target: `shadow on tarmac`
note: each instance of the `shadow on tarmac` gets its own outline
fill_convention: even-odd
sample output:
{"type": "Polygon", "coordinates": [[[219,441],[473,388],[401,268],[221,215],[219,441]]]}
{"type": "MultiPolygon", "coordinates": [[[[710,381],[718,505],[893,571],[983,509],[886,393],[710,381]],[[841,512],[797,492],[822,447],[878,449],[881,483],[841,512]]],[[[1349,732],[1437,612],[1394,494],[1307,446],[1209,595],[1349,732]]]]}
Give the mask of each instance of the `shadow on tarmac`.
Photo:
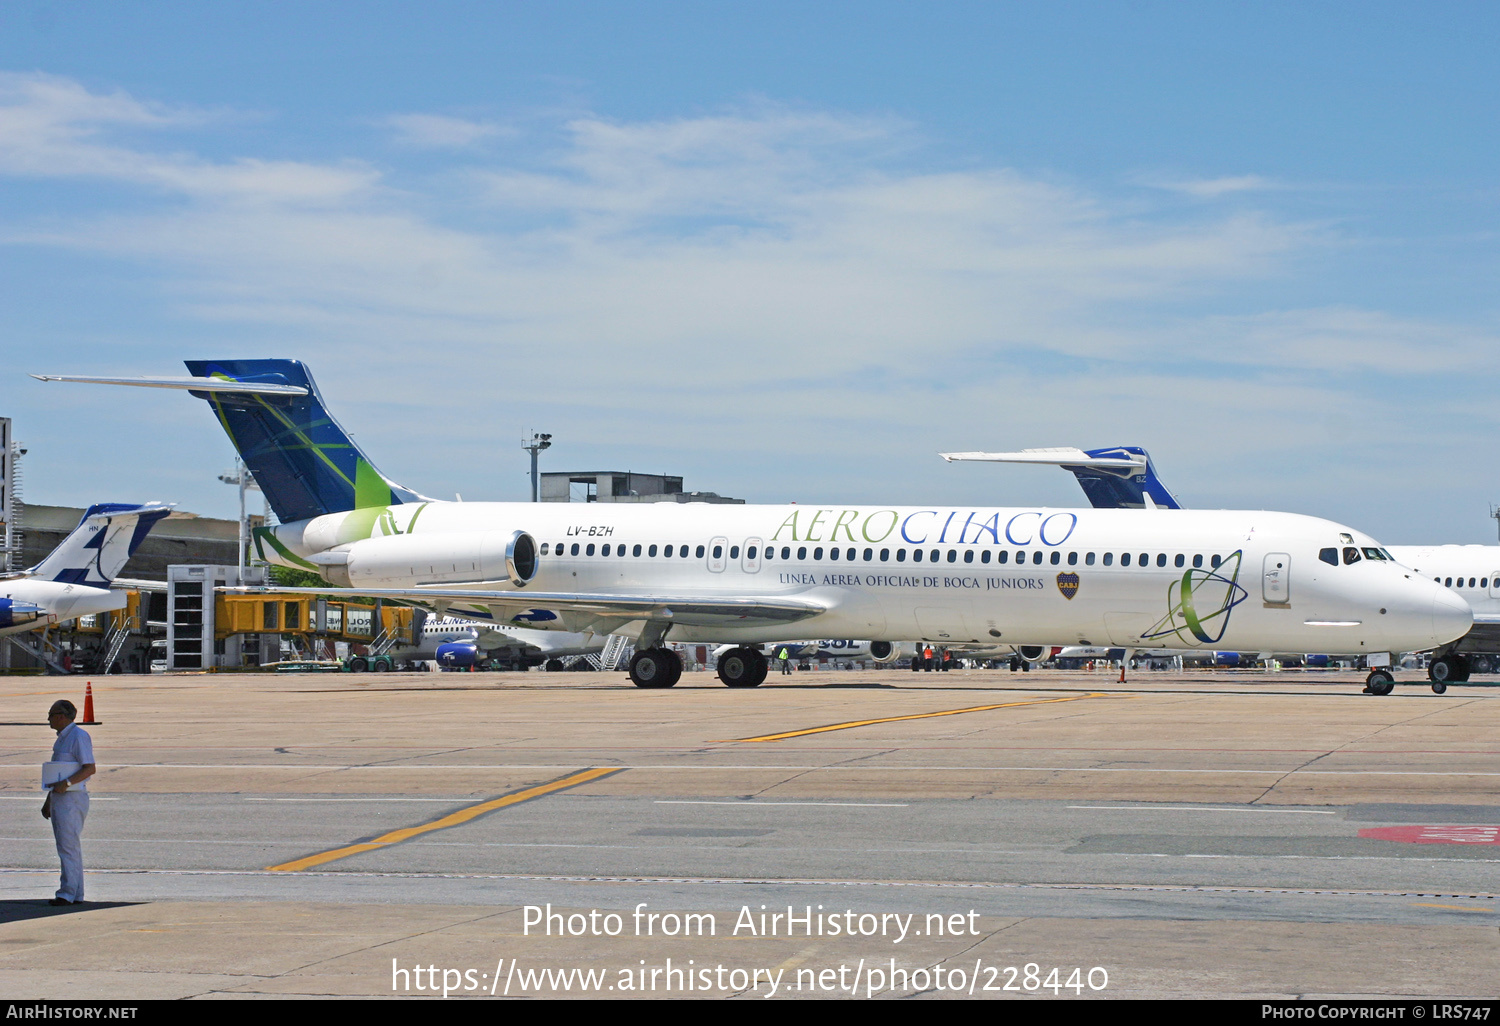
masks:
{"type": "Polygon", "coordinates": [[[145,902],[95,902],[85,901],[63,906],[51,906],[46,898],[23,900],[0,900],[0,924],[66,915],[103,909],[145,904],[145,902]]]}

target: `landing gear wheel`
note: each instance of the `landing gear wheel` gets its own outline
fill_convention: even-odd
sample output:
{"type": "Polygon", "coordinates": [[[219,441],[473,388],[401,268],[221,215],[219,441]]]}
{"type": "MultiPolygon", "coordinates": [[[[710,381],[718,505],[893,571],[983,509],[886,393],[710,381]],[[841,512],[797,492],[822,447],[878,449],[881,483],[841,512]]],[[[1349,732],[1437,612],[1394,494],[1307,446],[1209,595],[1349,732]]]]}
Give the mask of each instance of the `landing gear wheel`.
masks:
{"type": "Polygon", "coordinates": [[[1432,659],[1428,668],[1428,675],[1430,680],[1435,683],[1445,683],[1460,679],[1460,671],[1458,658],[1451,656],[1440,656],[1432,659]]]}
{"type": "Polygon", "coordinates": [[[1440,681],[1434,681],[1431,685],[1432,691],[1436,694],[1441,695],[1445,693],[1447,689],[1447,684],[1440,681]]]}
{"type": "Polygon", "coordinates": [[[1365,691],[1370,694],[1383,696],[1391,693],[1395,685],[1394,676],[1385,670],[1378,669],[1370,672],[1367,678],[1365,691]]]}
{"type": "Polygon", "coordinates": [[[725,685],[733,688],[744,687],[755,687],[763,683],[768,672],[768,663],[764,655],[757,650],[744,647],[738,647],[730,650],[720,657],[718,664],[718,677],[725,685]]]}
{"type": "Polygon", "coordinates": [[[669,688],[675,685],[680,678],[682,670],[680,658],[675,653],[665,649],[650,649],[636,652],[630,661],[629,675],[633,683],[639,688],[669,688]]]}

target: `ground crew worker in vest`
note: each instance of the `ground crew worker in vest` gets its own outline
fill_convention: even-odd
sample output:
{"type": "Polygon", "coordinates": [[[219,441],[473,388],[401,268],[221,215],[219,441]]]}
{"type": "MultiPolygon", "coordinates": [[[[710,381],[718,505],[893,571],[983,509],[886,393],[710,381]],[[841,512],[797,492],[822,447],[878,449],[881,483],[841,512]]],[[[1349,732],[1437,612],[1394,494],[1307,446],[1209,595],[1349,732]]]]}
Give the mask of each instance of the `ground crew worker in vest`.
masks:
{"type": "Polygon", "coordinates": [[[793,672],[790,666],[790,658],[789,649],[784,645],[780,650],[778,657],[781,662],[781,671],[783,675],[789,675],[793,672]]]}

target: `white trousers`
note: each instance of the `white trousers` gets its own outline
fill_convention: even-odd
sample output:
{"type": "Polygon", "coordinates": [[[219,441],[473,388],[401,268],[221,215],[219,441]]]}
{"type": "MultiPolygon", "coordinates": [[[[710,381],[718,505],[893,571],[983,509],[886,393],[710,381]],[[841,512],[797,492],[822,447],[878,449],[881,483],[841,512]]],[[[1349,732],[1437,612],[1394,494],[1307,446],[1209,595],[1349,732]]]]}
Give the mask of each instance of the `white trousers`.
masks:
{"type": "Polygon", "coordinates": [[[61,865],[61,876],[56,898],[76,902],[84,899],[84,885],[81,834],[89,807],[89,792],[71,789],[60,794],[54,792],[51,796],[51,821],[57,850],[61,865]]]}

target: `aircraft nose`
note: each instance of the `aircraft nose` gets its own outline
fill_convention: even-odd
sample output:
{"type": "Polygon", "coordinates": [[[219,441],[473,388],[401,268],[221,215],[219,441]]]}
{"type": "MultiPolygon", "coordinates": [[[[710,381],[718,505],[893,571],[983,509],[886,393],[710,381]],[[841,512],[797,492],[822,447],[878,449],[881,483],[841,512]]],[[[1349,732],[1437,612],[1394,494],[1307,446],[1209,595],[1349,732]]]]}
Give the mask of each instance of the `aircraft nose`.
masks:
{"type": "Polygon", "coordinates": [[[1472,609],[1462,596],[1444,587],[1438,587],[1433,599],[1432,616],[1434,636],[1440,645],[1461,637],[1468,632],[1473,623],[1472,609]]]}

